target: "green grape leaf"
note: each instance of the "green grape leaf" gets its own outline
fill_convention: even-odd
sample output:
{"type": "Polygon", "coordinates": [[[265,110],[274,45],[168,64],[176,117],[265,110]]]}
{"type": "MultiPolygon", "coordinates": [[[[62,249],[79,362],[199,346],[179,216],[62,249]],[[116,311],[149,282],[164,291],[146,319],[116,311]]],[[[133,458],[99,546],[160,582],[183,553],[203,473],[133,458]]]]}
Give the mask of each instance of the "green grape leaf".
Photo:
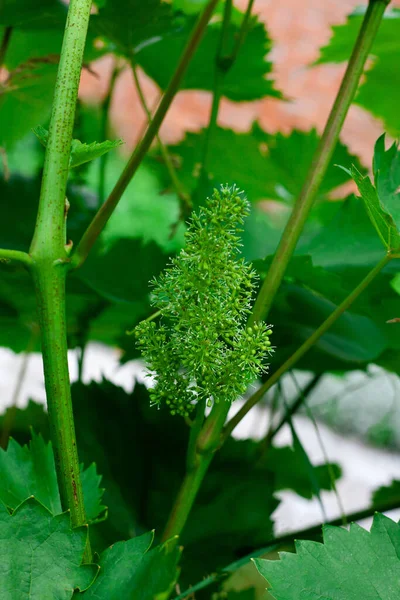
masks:
{"type": "Polygon", "coordinates": [[[400,249],[400,195],[399,191],[400,179],[400,153],[396,144],[392,145],[389,150],[385,151],[385,136],[383,135],[376,141],[373,164],[375,187],[368,176],[363,176],[354,166],[349,170],[345,169],[352,177],[356,183],[368,215],[382,242],[388,251],[395,251],[400,249]]]}
{"type": "MultiPolygon", "coordinates": [[[[40,337],[38,333],[36,305],[32,279],[26,271],[16,264],[6,264],[0,263],[0,345],[12,348],[16,352],[25,351],[28,347],[32,351],[40,351],[40,337]]],[[[0,247],[11,248],[28,251],[35,224],[40,188],[40,178],[15,175],[6,181],[0,177],[0,194],[3,200],[0,204],[0,247]],[[17,223],[17,227],[10,226],[17,223]]],[[[98,313],[98,305],[104,301],[90,288],[75,276],[70,279],[67,291],[67,325],[70,346],[82,342],[77,336],[84,333],[84,320],[86,314],[95,319],[98,313]]],[[[80,239],[94,213],[95,199],[93,192],[79,182],[71,181],[67,189],[67,196],[71,204],[68,216],[68,238],[76,241],[80,239]]],[[[99,335],[108,343],[112,343],[122,332],[117,327],[112,331],[103,332],[100,328],[93,332],[93,338],[99,335]]],[[[131,323],[128,319],[126,325],[131,323]]]]}
{"type": "MultiPolygon", "coordinates": [[[[301,368],[309,368],[314,365],[313,370],[320,372],[326,369],[351,368],[374,361],[387,347],[387,340],[382,328],[383,322],[380,327],[370,315],[366,316],[358,314],[354,311],[348,311],[339,317],[330,330],[319,339],[315,346],[300,364],[301,368]]],[[[338,304],[316,293],[294,284],[287,283],[282,289],[270,317],[276,328],[278,338],[273,339],[277,347],[275,359],[279,364],[286,358],[315,331],[322,322],[331,314],[338,304]]]]}
{"type": "Polygon", "coordinates": [[[102,476],[98,474],[95,463],[93,463],[85,470],[81,464],[80,468],[81,472],[81,480],[83,491],[85,510],[87,519],[89,523],[94,523],[99,522],[107,518],[107,507],[102,504],[103,495],[105,490],[101,487],[102,476]]]}
{"type": "Polygon", "coordinates": [[[52,22],[58,19],[61,15],[65,18],[66,14],[66,10],[62,3],[58,0],[22,0],[17,4],[12,0],[2,0],[0,16],[0,26],[12,26],[13,28],[30,27],[34,28],[43,24],[43,22],[52,22]]]}
{"type": "MultiPolygon", "coordinates": [[[[123,144],[123,140],[119,139],[112,141],[107,140],[101,143],[93,142],[89,144],[83,143],[76,139],[72,140],[70,156],[69,167],[74,168],[93,160],[107,153],[111,150],[123,144]]],[[[33,132],[45,148],[47,146],[48,138],[48,131],[41,126],[33,127],[33,132]]]]}
{"type": "Polygon", "coordinates": [[[390,504],[393,502],[400,501],[400,480],[393,480],[389,486],[383,486],[374,491],[372,498],[373,505],[381,505],[386,503],[390,504]]]}
{"type": "Polygon", "coordinates": [[[85,594],[85,600],[113,600],[130,599],[134,600],[167,599],[175,585],[178,575],[177,565],[182,552],[177,543],[177,537],[151,549],[153,533],[148,533],[124,542],[118,542],[103,552],[99,559],[100,573],[94,583],[85,594]]]}
{"type": "MultiPolygon", "coordinates": [[[[267,96],[280,97],[281,93],[276,90],[270,77],[273,64],[264,58],[271,50],[271,41],[263,24],[254,17],[250,19],[248,30],[234,64],[221,79],[221,94],[234,101],[251,101],[267,96]]],[[[145,45],[137,52],[136,60],[145,71],[162,89],[166,89],[196,21],[196,15],[189,15],[182,21],[182,25],[169,35],[161,35],[157,43],[145,45]]],[[[198,89],[212,91],[214,86],[215,62],[220,36],[222,17],[218,15],[208,25],[181,83],[180,89],[198,89]]],[[[239,32],[243,14],[235,10],[230,24],[227,28],[226,36],[229,41],[227,53],[232,52],[239,32]]]]}
{"type": "Polygon", "coordinates": [[[11,436],[22,444],[28,443],[31,438],[31,433],[30,428],[40,432],[47,440],[49,436],[48,431],[48,417],[43,405],[33,401],[29,400],[28,404],[23,408],[12,406],[8,407],[0,417],[0,430],[2,433],[5,426],[11,426],[11,436]]]}
{"type": "Polygon", "coordinates": [[[224,592],[224,597],[228,600],[257,600],[257,592],[255,588],[250,588],[248,589],[239,591],[229,590],[224,592]]]}
{"type": "Polygon", "coordinates": [[[368,176],[363,177],[354,167],[351,170],[352,176],[357,185],[366,209],[367,213],[379,236],[387,250],[390,251],[400,249],[400,235],[392,216],[384,208],[380,200],[376,190],[368,176]]]}
{"type": "MultiPolygon", "coordinates": [[[[0,449],[0,501],[10,508],[15,509],[18,505],[32,495],[54,515],[60,514],[62,511],[57,482],[53,452],[51,442],[45,442],[41,436],[32,432],[32,439],[29,446],[20,446],[15,440],[10,439],[7,450],[0,449]]],[[[87,517],[89,521],[96,521],[105,511],[105,507],[100,504],[104,490],[100,487],[101,477],[97,475],[95,464],[91,465],[88,469],[82,471],[82,481],[87,517]]]]}
{"type": "MultiPolygon", "coordinates": [[[[12,33],[9,39],[4,59],[4,64],[8,70],[21,69],[20,66],[32,60],[47,60],[51,58],[58,61],[61,50],[68,7],[62,0],[20,0],[17,5],[14,0],[2,0],[0,15],[0,36],[4,35],[4,30],[1,26],[12,27],[12,33]]],[[[84,68],[89,61],[103,53],[94,43],[95,39],[95,33],[90,27],[87,37],[84,58],[84,68]]],[[[51,93],[48,100],[51,105],[53,97],[51,93]]]]}
{"type": "Polygon", "coordinates": [[[368,269],[372,268],[382,259],[384,251],[381,241],[377,235],[360,198],[351,197],[338,205],[335,213],[325,221],[319,232],[312,236],[300,240],[297,250],[298,254],[310,254],[315,265],[331,270],[335,269],[340,272],[346,269],[358,269],[368,269]]]}
{"type": "Polygon", "coordinates": [[[385,135],[381,135],[378,139],[375,144],[373,160],[373,168],[375,184],[377,192],[383,206],[392,217],[398,230],[400,230],[400,153],[397,143],[393,143],[387,151],[385,148],[385,135]]]}
{"type": "MultiPolygon", "coordinates": [[[[304,256],[299,255],[292,258],[289,264],[282,284],[271,312],[270,318],[274,326],[273,342],[276,347],[273,361],[276,368],[290,356],[353,290],[356,283],[362,280],[369,270],[361,265],[345,264],[322,267],[314,264],[313,256],[308,255],[304,256]]],[[[365,367],[369,362],[376,362],[387,350],[398,346],[398,333],[385,322],[395,315],[397,303],[396,294],[390,287],[392,276],[390,272],[383,272],[369,287],[320,339],[298,364],[300,368],[319,373],[337,370],[348,370],[365,367]]],[[[273,256],[269,256],[263,261],[257,261],[253,264],[263,279],[266,275],[273,256]]],[[[372,236],[374,232],[366,214],[358,208],[358,213],[354,212],[355,219],[359,215],[364,218],[372,236]]],[[[381,259],[383,254],[379,239],[375,236],[378,246],[377,261],[381,259]]],[[[357,256],[353,255],[348,259],[357,261],[357,256]]],[[[398,270],[398,264],[392,264],[393,269],[398,270]]],[[[337,248],[341,245],[339,238],[337,248]]]]}
{"type": "MultiPolygon", "coordinates": [[[[24,177],[15,174],[7,181],[0,177],[0,193],[3,200],[0,204],[0,241],[1,247],[18,249],[28,251],[35,224],[40,190],[40,177],[24,177]],[[14,223],[18,223],[18,227],[10,227],[14,223]],[[20,215],[24,215],[23,220],[20,215]]],[[[70,203],[70,209],[68,213],[68,237],[76,242],[80,239],[95,212],[93,192],[83,185],[71,181],[67,189],[67,196],[70,203]]]]}
{"type": "Polygon", "coordinates": [[[376,513],[370,533],[356,524],[352,524],[349,531],[339,527],[323,526],[323,544],[310,541],[296,541],[296,554],[281,552],[279,561],[258,559],[253,560],[258,570],[271,586],[271,596],[277,600],[348,600],[352,599],[375,600],[397,600],[400,593],[400,581],[398,575],[400,564],[400,525],[381,514],[376,513]]]}
{"type": "MultiPolygon", "coordinates": [[[[252,203],[264,199],[272,199],[292,204],[299,193],[304,181],[304,174],[310,165],[319,141],[316,131],[302,132],[295,130],[286,136],[282,134],[270,135],[263,131],[258,124],[254,123],[250,131],[245,133],[238,133],[232,130],[219,127],[215,129],[209,143],[208,166],[209,188],[205,190],[204,197],[216,187],[228,181],[234,182],[245,191],[248,198],[252,203]]],[[[176,156],[179,161],[178,175],[186,189],[193,191],[198,184],[198,178],[205,140],[205,131],[198,133],[187,133],[183,141],[170,149],[171,154],[176,156]]],[[[346,164],[354,163],[362,172],[363,169],[356,157],[351,155],[343,144],[339,143],[336,147],[331,163],[318,193],[318,200],[325,199],[330,192],[349,181],[352,176],[335,167],[335,163],[346,164]]],[[[164,171],[165,182],[167,176],[164,171]]]]}
{"type": "Polygon", "coordinates": [[[56,599],[67,600],[72,598],[75,588],[84,591],[90,586],[98,571],[97,565],[81,565],[88,534],[87,527],[71,528],[69,512],[54,516],[34,498],[30,498],[16,508],[12,516],[0,502],[0,560],[2,567],[0,571],[0,585],[2,600],[52,600],[56,599]]]}
{"type": "MultiPolygon", "coordinates": [[[[400,75],[396,66],[400,59],[400,39],[399,35],[400,19],[400,10],[396,8],[387,8],[370,53],[372,61],[367,68],[364,81],[361,85],[355,101],[374,115],[382,119],[388,132],[397,137],[400,133],[400,118],[398,107],[400,100],[400,75]]],[[[348,60],[362,23],[364,10],[358,10],[350,16],[345,24],[333,26],[333,36],[328,45],[321,49],[321,53],[318,63],[343,62],[348,60]]]]}
{"type": "Polygon", "coordinates": [[[130,302],[140,303],[146,309],[148,305],[149,281],[165,267],[168,258],[154,242],[145,244],[139,239],[129,239],[119,238],[110,246],[102,244],[102,238],[93,250],[79,272],[79,278],[106,299],[112,302],[130,302]],[[132,277],[126,277],[127,265],[133,261],[135,266],[132,270],[132,277]]]}
{"type": "Polygon", "coordinates": [[[187,14],[197,14],[205,7],[207,0],[173,0],[173,5],[176,10],[181,10],[187,14]]]}
{"type": "MultiPolygon", "coordinates": [[[[3,60],[8,72],[7,78],[0,84],[0,120],[3,125],[0,129],[0,145],[8,151],[38,123],[47,123],[50,117],[55,85],[56,71],[62,44],[67,12],[67,7],[62,0],[23,0],[17,4],[14,0],[0,0],[0,36],[2,40],[7,27],[13,27],[3,60]]],[[[94,34],[89,30],[85,47],[84,64],[103,53],[96,47],[94,34]]]]}
{"type": "Polygon", "coordinates": [[[133,52],[139,52],[143,46],[155,44],[159,47],[159,40],[170,34],[177,26],[172,8],[169,4],[160,0],[148,0],[145,4],[139,0],[105,0],[102,4],[97,15],[92,17],[92,27],[97,33],[108,41],[111,49],[131,58],[133,52]]]}
{"type": "Polygon", "coordinates": [[[26,135],[31,128],[39,121],[44,122],[48,120],[51,110],[51,104],[56,75],[57,57],[51,56],[41,59],[32,59],[10,72],[7,79],[0,87],[0,121],[4,124],[12,122],[13,126],[1,127],[0,134],[0,145],[7,149],[11,147],[19,140],[26,135]]]}

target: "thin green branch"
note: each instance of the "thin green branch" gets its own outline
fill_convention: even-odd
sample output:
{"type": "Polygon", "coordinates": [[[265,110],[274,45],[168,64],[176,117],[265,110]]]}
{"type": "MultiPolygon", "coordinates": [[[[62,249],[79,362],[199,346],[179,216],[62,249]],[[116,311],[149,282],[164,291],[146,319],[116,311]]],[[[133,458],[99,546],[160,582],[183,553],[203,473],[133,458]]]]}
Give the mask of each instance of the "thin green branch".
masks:
{"type": "Polygon", "coordinates": [[[5,59],[11,38],[12,33],[13,29],[11,26],[7,26],[4,31],[3,36],[0,47],[0,69],[2,69],[4,65],[5,59]]]}
{"type": "Polygon", "coordinates": [[[185,476],[168,519],[167,525],[164,531],[162,539],[164,541],[168,540],[182,531],[185,525],[205,475],[213,457],[212,452],[201,459],[196,467],[186,472],[185,476]]]}
{"type": "MultiPolygon", "coordinates": [[[[183,214],[190,212],[191,208],[191,201],[188,193],[184,190],[183,186],[178,177],[171,157],[166,146],[160,137],[160,136],[157,132],[156,138],[163,160],[175,191],[181,203],[182,213],[183,214]]],[[[132,59],[131,64],[136,89],[143,109],[146,115],[148,121],[148,125],[150,125],[152,121],[152,115],[143,92],[140,82],[137,69],[137,65],[134,59],[132,59]]]]}
{"type": "Polygon", "coordinates": [[[340,132],[358,86],[364,67],[380,25],[385,9],[390,0],[370,0],[362,25],[340,88],[330,114],[324,131],[304,184],[286,226],[273,259],[254,306],[249,324],[266,319],[289,262],[302,232],[303,228],[329,164],[338,140],[340,132]]]}
{"type": "MultiPolygon", "coordinates": [[[[41,333],[45,381],[50,427],[62,508],[70,510],[72,527],[80,526],[87,523],[85,512],[73,415],[68,367],[65,304],[65,283],[69,259],[65,246],[67,205],[65,198],[74,121],[80,76],[92,0],[70,0],[57,77],[45,159],[36,226],[30,250],[32,261],[31,271],[33,276],[38,306],[38,316],[41,333]]],[[[85,552],[84,560],[88,562],[92,558],[89,544],[85,552]]]]}
{"type": "MultiPolygon", "coordinates": [[[[336,484],[336,480],[333,466],[330,462],[326,449],[318,424],[310,407],[307,402],[307,398],[304,398],[304,405],[306,413],[310,420],[314,428],[318,443],[322,452],[323,458],[327,468],[331,486],[336,498],[339,510],[342,517],[342,525],[346,526],[348,523],[345,514],[344,506],[336,484]]],[[[293,372],[291,372],[292,378],[300,394],[302,394],[302,391],[293,372]]]]}
{"type": "Polygon", "coordinates": [[[140,165],[157,133],[162,122],[177,92],[192,57],[196,50],[214,10],[219,0],[209,0],[198,20],[188,42],[173,76],[165,92],[140,144],[136,147],[119,179],[107,199],[97,213],[84,234],[72,258],[72,265],[75,269],[83,263],[110,217],[135,173],[140,165]]]}
{"type": "Polygon", "coordinates": [[[282,428],[297,412],[309,395],[315,388],[321,380],[321,375],[317,373],[311,380],[299,393],[295,401],[291,405],[287,407],[283,416],[275,427],[271,425],[262,443],[263,447],[266,450],[270,446],[272,441],[282,428]]]}
{"type": "Polygon", "coordinates": [[[244,42],[249,29],[249,24],[252,10],[254,2],[254,0],[249,0],[244,17],[241,24],[240,30],[238,35],[232,52],[230,56],[230,59],[233,65],[237,57],[244,42]]]}
{"type": "MultiPolygon", "coordinates": [[[[101,132],[100,141],[106,140],[108,137],[109,112],[116,81],[123,68],[116,64],[114,64],[111,75],[107,93],[101,106],[101,132]]],[[[100,156],[99,169],[98,200],[98,206],[104,202],[105,198],[105,191],[106,169],[109,156],[108,152],[100,156]]]]}
{"type": "Polygon", "coordinates": [[[5,249],[0,249],[0,262],[9,262],[14,261],[22,263],[25,266],[29,268],[32,264],[32,260],[30,255],[28,253],[21,251],[5,249]]]}
{"type": "Polygon", "coordinates": [[[224,12],[215,60],[213,90],[212,104],[208,126],[206,130],[202,153],[201,170],[199,178],[200,184],[207,171],[207,163],[211,141],[215,133],[222,94],[222,86],[225,75],[233,64],[231,57],[227,55],[227,50],[229,27],[231,21],[232,5],[232,0],[225,0],[224,12]]]}
{"type": "Polygon", "coordinates": [[[352,304],[387,264],[392,258],[391,254],[386,254],[381,260],[367,275],[356,288],[352,291],[320,326],[274,373],[245,403],[228,423],[223,430],[222,441],[226,440],[238,424],[246,415],[263,397],[266,392],[288,371],[294,366],[335,322],[352,304]]]}

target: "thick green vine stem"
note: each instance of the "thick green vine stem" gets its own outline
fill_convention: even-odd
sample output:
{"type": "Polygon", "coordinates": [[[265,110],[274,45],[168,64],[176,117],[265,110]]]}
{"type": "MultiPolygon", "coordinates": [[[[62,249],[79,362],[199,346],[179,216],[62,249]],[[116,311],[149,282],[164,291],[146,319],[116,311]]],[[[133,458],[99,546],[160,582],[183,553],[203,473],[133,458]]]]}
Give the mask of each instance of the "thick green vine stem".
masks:
{"type": "Polygon", "coordinates": [[[373,42],[377,33],[386,7],[391,0],[370,0],[368,7],[343,80],[330,114],[323,134],[306,179],[281,238],[280,242],[255,304],[251,318],[249,323],[263,320],[268,314],[280,285],[290,259],[296,246],[334,151],[346,116],[353,99],[373,42]]]}
{"type": "MultiPolygon", "coordinates": [[[[30,250],[32,272],[38,304],[38,315],[41,332],[45,383],[52,440],[62,507],[70,510],[72,526],[85,525],[86,520],[74,426],[67,358],[67,343],[65,319],[65,280],[69,265],[69,258],[66,250],[65,225],[67,209],[65,199],[72,136],[78,88],[92,0],[71,0],[69,7],[57,78],[45,160],[36,226],[30,250]]],[[[86,550],[85,561],[90,560],[90,549],[86,550]]]]}
{"type": "Polygon", "coordinates": [[[73,418],[67,357],[67,346],[65,308],[65,280],[67,272],[64,265],[60,264],[55,267],[50,264],[39,263],[34,271],[34,281],[36,290],[38,306],[38,317],[41,329],[41,338],[46,391],[51,435],[53,443],[60,495],[62,507],[71,511],[71,519],[73,526],[84,525],[86,522],[73,418]]]}

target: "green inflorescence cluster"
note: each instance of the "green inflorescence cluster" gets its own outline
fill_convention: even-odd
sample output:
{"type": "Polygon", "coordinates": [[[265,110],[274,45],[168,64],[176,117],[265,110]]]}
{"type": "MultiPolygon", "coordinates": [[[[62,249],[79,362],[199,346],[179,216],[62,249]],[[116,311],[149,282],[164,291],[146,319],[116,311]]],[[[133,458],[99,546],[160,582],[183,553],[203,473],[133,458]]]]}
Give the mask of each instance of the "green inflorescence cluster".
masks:
{"type": "Polygon", "coordinates": [[[249,202],[237,188],[225,186],[213,193],[199,213],[191,218],[186,235],[186,246],[158,279],[153,282],[152,302],[160,311],[159,323],[150,320],[141,322],[134,330],[139,346],[150,370],[154,372],[155,386],[151,391],[151,400],[155,404],[167,403],[172,413],[188,416],[198,401],[205,400],[209,406],[220,401],[231,402],[245,392],[249,384],[267,369],[265,360],[272,350],[269,335],[273,332],[265,323],[256,323],[250,327],[246,326],[259,276],[240,256],[240,233],[244,219],[249,214],[249,202]]]}

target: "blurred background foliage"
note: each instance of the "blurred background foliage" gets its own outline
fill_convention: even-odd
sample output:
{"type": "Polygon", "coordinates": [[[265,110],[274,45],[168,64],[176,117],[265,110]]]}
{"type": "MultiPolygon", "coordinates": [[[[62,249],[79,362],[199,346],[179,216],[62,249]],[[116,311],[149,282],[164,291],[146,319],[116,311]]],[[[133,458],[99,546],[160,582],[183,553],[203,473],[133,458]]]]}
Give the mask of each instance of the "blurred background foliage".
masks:
{"type": "MultiPolygon", "coordinates": [[[[148,283],[183,246],[186,219],[192,206],[198,206],[219,184],[235,183],[245,191],[253,207],[243,234],[243,254],[264,276],[318,143],[320,127],[335,93],[336,72],[322,69],[343,69],[362,19],[362,7],[333,29],[305,69],[307,78],[335,75],[322,111],[314,120],[306,115],[298,122],[289,115],[302,113],[282,75],[285,41],[276,46],[268,26],[268,3],[259,0],[236,60],[218,84],[222,100],[219,121],[206,125],[218,67],[216,61],[222,18],[222,2],[210,24],[183,82],[182,89],[161,132],[162,143],[155,142],[83,268],[71,276],[68,285],[68,339],[70,347],[83,350],[93,340],[119,349],[122,363],[139,357],[128,331],[151,313],[148,283]],[[183,102],[192,103],[192,112],[177,119],[183,102]],[[286,114],[286,120],[270,125],[268,110],[278,119],[286,114]]],[[[312,212],[271,311],[276,350],[270,369],[276,369],[316,328],[383,256],[383,249],[348,176],[337,164],[369,172],[375,132],[398,136],[400,129],[399,105],[400,9],[388,9],[355,102],[358,108],[337,147],[312,212]]],[[[127,145],[71,172],[68,188],[68,238],[76,244],[95,212],[114,185],[146,120],[132,79],[132,67],[149,110],[166,87],[204,0],[139,1],[97,0],[90,25],[74,137],[86,143],[122,137],[127,145]],[[123,94],[124,86],[131,91],[128,100],[123,94]]],[[[109,507],[109,520],[95,527],[97,549],[152,528],[161,529],[183,473],[182,449],[187,443],[187,426],[162,411],[149,410],[146,389],[138,384],[131,395],[107,381],[85,387],[80,381],[73,389],[80,453],[85,464],[95,461],[106,491],[104,501],[109,507]]],[[[341,430],[356,433],[375,445],[400,448],[397,376],[400,372],[400,325],[386,322],[400,316],[399,260],[393,260],[348,311],[297,365],[310,379],[319,378],[309,397],[314,416],[341,430]],[[328,395],[321,376],[330,381],[349,381],[348,392],[328,395]],[[382,395],[369,398],[356,390],[381,377],[382,395]]],[[[37,125],[48,126],[56,70],[66,13],[65,3],[54,0],[3,0],[0,12],[0,39],[10,38],[5,52],[1,52],[0,107],[0,247],[28,250],[36,216],[44,151],[30,129],[37,125]]],[[[280,501],[275,492],[288,488],[304,498],[320,497],[320,491],[334,488],[341,471],[339,465],[311,465],[293,429],[293,447],[275,447],[251,440],[229,442],[212,465],[183,537],[184,552],[181,589],[273,539],[273,513],[280,501]]],[[[39,350],[34,297],[29,277],[18,267],[0,264],[0,345],[19,353],[39,350]]],[[[24,411],[10,407],[0,422],[0,427],[26,442],[30,425],[47,436],[46,413],[32,402],[24,411]]],[[[249,582],[246,568],[233,579],[235,591],[226,592],[230,600],[251,600],[265,596],[249,582]]],[[[238,3],[233,11],[227,35],[232,53],[244,16],[245,3],[238,3]]],[[[285,413],[285,395],[272,392],[265,401],[277,413],[285,413]]],[[[400,486],[395,481],[389,493],[400,500],[400,486]]],[[[195,598],[211,598],[213,586],[195,598]]],[[[286,19],[284,3],[276,8],[286,19]]],[[[354,3],[342,2],[349,13],[354,3]]]]}

